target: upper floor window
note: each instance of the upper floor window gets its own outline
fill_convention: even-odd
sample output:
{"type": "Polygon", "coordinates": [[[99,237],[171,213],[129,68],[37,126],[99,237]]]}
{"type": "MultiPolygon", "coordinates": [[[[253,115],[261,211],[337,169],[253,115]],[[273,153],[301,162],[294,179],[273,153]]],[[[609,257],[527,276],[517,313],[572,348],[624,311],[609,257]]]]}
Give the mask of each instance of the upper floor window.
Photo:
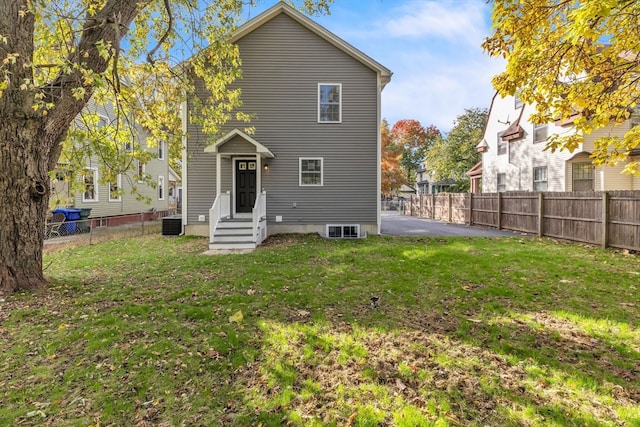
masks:
{"type": "Polygon", "coordinates": [[[122,175],[118,174],[114,182],[109,182],[108,185],[109,198],[109,202],[117,202],[121,201],[121,176],[122,175]]]}
{"type": "Polygon", "coordinates": [[[339,83],[318,83],[318,122],[325,123],[341,123],[342,102],[341,101],[342,85],[339,83]]]}
{"type": "Polygon", "coordinates": [[[97,127],[105,127],[109,125],[110,123],[110,121],[108,117],[104,115],[100,114],[98,114],[98,120],[97,127]]]}
{"type": "Polygon", "coordinates": [[[543,124],[534,124],[533,127],[533,142],[536,143],[542,142],[546,141],[547,137],[547,124],[545,123],[543,124]]]}
{"type": "Polygon", "coordinates": [[[636,108],[632,113],[630,117],[631,125],[631,127],[639,126],[640,124],[640,109],[636,108]]]}
{"type": "Polygon", "coordinates": [[[323,158],[299,158],[299,186],[323,186],[323,158]]]}
{"type": "Polygon", "coordinates": [[[160,160],[164,160],[165,153],[164,152],[165,146],[164,142],[160,141],[158,143],[158,159],[160,160]]]}
{"type": "Polygon", "coordinates": [[[497,135],[497,153],[498,155],[502,155],[507,153],[507,148],[508,142],[502,139],[502,136],[503,132],[499,132],[497,135]]]}
{"type": "Polygon", "coordinates": [[[89,168],[84,170],[82,177],[84,185],[84,191],[82,195],[82,202],[93,202],[98,201],[98,190],[97,186],[98,178],[97,173],[98,175],[97,169],[93,168],[89,168]]]}
{"type": "Polygon", "coordinates": [[[517,109],[523,106],[523,102],[520,97],[519,95],[520,91],[519,90],[515,92],[514,97],[514,109],[517,109]]]}
{"type": "Polygon", "coordinates": [[[547,166],[541,167],[533,167],[533,191],[547,191],[547,181],[548,183],[547,174],[547,166]]]}

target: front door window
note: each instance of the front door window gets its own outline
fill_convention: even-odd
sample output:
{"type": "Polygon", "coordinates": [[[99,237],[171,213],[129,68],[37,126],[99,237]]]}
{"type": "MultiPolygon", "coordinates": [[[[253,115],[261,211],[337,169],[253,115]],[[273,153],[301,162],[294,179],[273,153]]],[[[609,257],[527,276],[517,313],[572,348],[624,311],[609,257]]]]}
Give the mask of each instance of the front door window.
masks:
{"type": "Polygon", "coordinates": [[[235,201],[236,213],[251,213],[254,206],[256,197],[256,160],[238,160],[236,163],[236,176],[235,201]]]}

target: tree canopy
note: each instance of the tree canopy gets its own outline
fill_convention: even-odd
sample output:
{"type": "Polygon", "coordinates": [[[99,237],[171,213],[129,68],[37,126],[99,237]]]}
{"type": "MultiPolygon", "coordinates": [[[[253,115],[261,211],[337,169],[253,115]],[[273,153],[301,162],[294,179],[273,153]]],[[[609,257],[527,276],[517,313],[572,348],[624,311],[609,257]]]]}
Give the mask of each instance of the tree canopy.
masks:
{"type": "Polygon", "coordinates": [[[488,115],[488,110],[484,108],[465,109],[463,114],[457,117],[451,130],[445,137],[438,137],[427,153],[425,162],[427,169],[435,180],[451,180],[456,183],[451,187],[451,191],[465,192],[469,190],[469,179],[465,173],[481,160],[481,154],[477,152],[476,146],[482,138],[488,115]]]}
{"type": "MultiPolygon", "coordinates": [[[[215,137],[225,122],[233,117],[247,121],[251,115],[241,111],[241,91],[229,86],[242,75],[238,49],[231,38],[246,9],[255,5],[255,0],[0,0],[0,115],[3,119],[0,123],[0,292],[43,287],[45,282],[42,272],[42,251],[44,222],[50,193],[48,173],[55,169],[65,143],[70,138],[83,142],[87,152],[80,150],[78,156],[96,149],[116,171],[133,158],[129,150],[123,150],[122,142],[143,128],[150,146],[159,141],[175,142],[180,140],[178,105],[186,96],[196,103],[198,110],[193,116],[205,132],[215,137]],[[119,113],[103,135],[94,127],[99,117],[89,114],[81,119],[87,126],[71,126],[90,100],[119,113]],[[208,92],[206,99],[196,98],[192,76],[201,79],[208,92]],[[178,65],[190,57],[188,70],[178,65]]],[[[309,13],[327,12],[331,0],[291,0],[309,13]]]]}
{"type": "Polygon", "coordinates": [[[402,158],[403,150],[403,146],[395,143],[392,137],[388,122],[384,118],[381,125],[381,190],[382,194],[388,196],[401,187],[405,182],[404,174],[400,167],[400,162],[402,158]]]}
{"type": "Polygon", "coordinates": [[[441,136],[440,132],[433,124],[425,128],[418,120],[412,119],[404,119],[396,122],[391,129],[391,137],[394,145],[402,147],[402,156],[400,161],[400,165],[405,174],[406,182],[412,184],[415,182],[416,172],[419,168],[424,160],[426,153],[437,138],[441,136]]]}
{"type": "MultiPolygon", "coordinates": [[[[535,104],[537,110],[532,120],[539,123],[576,116],[574,123],[577,133],[573,135],[551,137],[548,148],[575,150],[583,140],[583,136],[597,129],[621,123],[630,118],[640,99],[640,3],[636,0],[588,0],[576,1],[554,0],[529,0],[516,2],[509,0],[493,0],[493,16],[494,33],[486,39],[483,45],[490,55],[502,57],[507,60],[506,70],[493,78],[493,84],[503,96],[517,94],[526,103],[535,104]]],[[[596,148],[592,155],[595,164],[615,164],[628,158],[630,150],[637,148],[640,142],[640,126],[634,126],[622,137],[604,137],[596,141],[596,148]]],[[[640,162],[629,162],[624,172],[640,174],[640,162]]]]}

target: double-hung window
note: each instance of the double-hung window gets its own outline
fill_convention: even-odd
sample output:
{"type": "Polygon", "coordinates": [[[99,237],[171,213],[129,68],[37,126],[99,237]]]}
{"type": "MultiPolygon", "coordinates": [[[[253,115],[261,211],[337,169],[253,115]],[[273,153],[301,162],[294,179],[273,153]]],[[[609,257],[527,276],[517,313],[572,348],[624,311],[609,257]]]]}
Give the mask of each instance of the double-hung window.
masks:
{"type": "Polygon", "coordinates": [[[145,163],[141,162],[143,161],[138,160],[137,165],[137,173],[138,181],[139,183],[143,183],[146,176],[146,168],[145,163]]]}
{"type": "Polygon", "coordinates": [[[341,123],[342,119],[342,85],[339,83],[318,83],[318,123],[341,123]]]}
{"type": "Polygon", "coordinates": [[[165,198],[165,192],[164,194],[165,188],[164,189],[165,184],[165,180],[164,176],[158,176],[157,185],[158,196],[158,200],[164,200],[165,198]]]}
{"type": "Polygon", "coordinates": [[[507,154],[508,142],[502,139],[502,136],[503,132],[499,132],[497,135],[497,153],[498,155],[502,155],[507,154]]]}
{"type": "Polygon", "coordinates": [[[299,158],[299,186],[323,186],[323,158],[299,158]]]}
{"type": "Polygon", "coordinates": [[[158,160],[164,160],[165,153],[164,152],[165,145],[163,141],[160,141],[159,140],[157,150],[158,148],[157,156],[158,154],[158,160]]]}
{"type": "Polygon", "coordinates": [[[546,123],[542,124],[534,124],[533,127],[533,143],[538,143],[543,142],[547,140],[547,134],[548,136],[547,127],[548,127],[546,123]]]}
{"type": "Polygon", "coordinates": [[[108,185],[109,198],[109,202],[118,202],[122,200],[121,193],[121,176],[119,173],[116,178],[113,182],[109,182],[108,185]]]}
{"type": "Polygon", "coordinates": [[[640,125],[640,108],[636,108],[632,113],[630,119],[632,128],[640,125]]]}
{"type": "Polygon", "coordinates": [[[88,168],[83,171],[82,179],[84,184],[84,190],[82,196],[82,202],[98,202],[98,189],[97,185],[98,181],[98,173],[97,169],[93,168],[88,168]]]}
{"type": "Polygon", "coordinates": [[[504,173],[498,173],[497,176],[497,190],[498,192],[502,192],[506,191],[506,174],[504,173]]]}
{"type": "Polygon", "coordinates": [[[533,191],[547,191],[547,184],[548,180],[547,171],[547,166],[541,167],[533,167],[533,191]]]}
{"type": "Polygon", "coordinates": [[[523,102],[520,97],[519,94],[520,94],[520,90],[517,90],[514,95],[514,108],[517,109],[523,106],[523,102]]]}
{"type": "Polygon", "coordinates": [[[572,163],[572,175],[573,191],[594,191],[594,167],[592,163],[588,162],[582,162],[578,163],[572,163]]]}

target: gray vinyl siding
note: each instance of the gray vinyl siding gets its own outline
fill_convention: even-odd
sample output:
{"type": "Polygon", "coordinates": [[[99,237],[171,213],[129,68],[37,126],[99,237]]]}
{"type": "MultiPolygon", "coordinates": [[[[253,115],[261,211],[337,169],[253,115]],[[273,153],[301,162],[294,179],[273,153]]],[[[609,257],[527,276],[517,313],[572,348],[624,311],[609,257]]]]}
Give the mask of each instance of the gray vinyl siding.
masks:
{"type": "Polygon", "coordinates": [[[226,143],[220,147],[220,153],[248,154],[255,154],[255,147],[249,143],[239,136],[236,136],[226,143]]]}
{"type": "MultiPolygon", "coordinates": [[[[83,202],[82,194],[76,194],[74,198],[74,208],[92,208],[90,218],[139,213],[148,211],[153,208],[160,212],[168,209],[169,170],[167,160],[152,159],[145,165],[145,173],[149,175],[153,181],[157,182],[158,176],[164,176],[164,200],[158,200],[158,190],[150,185],[136,181],[133,177],[136,173],[137,163],[133,164],[131,169],[122,175],[121,182],[123,193],[119,201],[109,201],[108,185],[98,183],[98,201],[83,202]],[[143,197],[150,199],[149,203],[137,199],[138,194],[143,197]],[[133,185],[137,187],[137,194],[132,194],[133,185]]],[[[101,167],[97,158],[91,163],[90,167],[98,168],[98,181],[100,181],[101,167]]]]}
{"type": "MultiPolygon", "coordinates": [[[[76,208],[92,208],[90,218],[134,214],[148,211],[153,208],[158,211],[166,211],[169,207],[169,199],[168,195],[170,174],[169,175],[168,148],[165,143],[164,159],[152,158],[145,166],[145,173],[151,177],[152,181],[157,183],[158,176],[164,176],[164,200],[158,200],[158,189],[148,184],[138,182],[134,177],[137,173],[137,161],[132,162],[130,168],[121,175],[121,186],[123,193],[119,201],[109,201],[108,185],[100,182],[105,166],[98,156],[93,156],[87,164],[87,168],[94,168],[98,170],[98,180],[96,184],[98,197],[96,201],[83,201],[82,192],[73,196],[72,206],[76,208]],[[132,194],[132,188],[136,186],[136,192],[132,194]],[[148,200],[139,200],[139,195],[148,200]]],[[[116,114],[110,106],[97,106],[91,98],[85,108],[89,111],[94,111],[112,119],[116,114]]],[[[134,130],[141,148],[157,154],[157,147],[148,148],[146,144],[147,134],[141,126],[137,125],[134,130]]],[[[78,176],[73,179],[81,180],[83,176],[78,176]]]]}
{"type": "MultiPolygon", "coordinates": [[[[252,137],[271,151],[276,158],[262,160],[270,166],[268,171],[261,170],[262,177],[261,186],[267,193],[267,219],[271,222],[281,215],[285,224],[317,224],[338,223],[377,224],[377,218],[378,124],[378,81],[376,72],[314,34],[286,15],[281,14],[238,41],[243,62],[243,79],[236,83],[242,87],[243,111],[257,116],[250,124],[256,128],[252,137]],[[318,123],[318,83],[340,83],[342,87],[342,124],[318,123]],[[299,157],[322,157],[324,170],[323,187],[299,187],[299,157]]],[[[194,126],[189,124],[188,153],[189,180],[187,184],[188,210],[187,223],[197,223],[198,215],[207,214],[215,196],[215,154],[203,153],[207,138],[194,126]]],[[[222,191],[231,186],[231,161],[222,159],[225,163],[222,173],[222,191]]],[[[232,139],[220,149],[236,153],[245,146],[232,139]]],[[[227,131],[246,128],[247,124],[231,122],[226,125],[227,131]]]]}

